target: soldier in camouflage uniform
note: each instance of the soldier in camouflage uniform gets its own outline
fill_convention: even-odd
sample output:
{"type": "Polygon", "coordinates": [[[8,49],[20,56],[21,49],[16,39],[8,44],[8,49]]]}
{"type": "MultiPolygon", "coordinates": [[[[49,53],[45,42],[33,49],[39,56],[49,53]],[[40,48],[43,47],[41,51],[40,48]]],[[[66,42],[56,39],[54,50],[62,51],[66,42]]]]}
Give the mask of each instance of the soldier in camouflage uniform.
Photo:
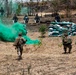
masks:
{"type": "Polygon", "coordinates": [[[37,23],[41,22],[40,21],[40,18],[37,13],[34,19],[36,22],[37,23]]]}
{"type": "Polygon", "coordinates": [[[15,24],[18,20],[18,16],[17,18],[16,14],[14,14],[13,21],[15,24]]]}
{"type": "Polygon", "coordinates": [[[67,33],[64,33],[62,40],[63,45],[64,49],[64,52],[66,55],[67,51],[67,47],[69,49],[68,53],[71,53],[72,45],[72,40],[68,35],[67,33]]]}
{"type": "Polygon", "coordinates": [[[26,14],[23,19],[24,19],[25,23],[28,23],[29,19],[29,18],[26,14]]]}
{"type": "Polygon", "coordinates": [[[16,39],[14,45],[16,48],[14,49],[17,49],[18,59],[22,59],[22,57],[23,47],[26,42],[24,38],[23,38],[21,33],[19,33],[19,37],[17,38],[16,39]]]}
{"type": "Polygon", "coordinates": [[[5,15],[4,14],[4,10],[2,6],[0,10],[1,16],[5,15]]]}

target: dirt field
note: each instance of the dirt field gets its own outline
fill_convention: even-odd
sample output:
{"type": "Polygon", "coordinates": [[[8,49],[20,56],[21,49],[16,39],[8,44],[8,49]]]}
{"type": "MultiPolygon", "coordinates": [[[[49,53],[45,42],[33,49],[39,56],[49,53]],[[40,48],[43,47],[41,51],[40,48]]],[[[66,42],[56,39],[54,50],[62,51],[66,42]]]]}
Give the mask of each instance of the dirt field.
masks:
{"type": "Polygon", "coordinates": [[[34,30],[34,27],[30,27],[30,29],[28,25],[27,30],[28,28],[28,33],[27,35],[32,39],[37,39],[42,40],[42,42],[41,46],[32,45],[28,45],[24,46],[23,59],[20,61],[16,60],[17,58],[16,50],[14,49],[13,44],[14,43],[6,42],[7,43],[0,41],[0,75],[76,75],[76,47],[75,43],[76,39],[76,36],[74,36],[72,37],[73,43],[72,53],[70,54],[62,54],[63,52],[63,48],[61,40],[61,37],[48,37],[48,32],[46,33],[46,37],[42,39],[39,38],[40,34],[38,31],[37,29],[36,31],[37,26],[34,30]]]}

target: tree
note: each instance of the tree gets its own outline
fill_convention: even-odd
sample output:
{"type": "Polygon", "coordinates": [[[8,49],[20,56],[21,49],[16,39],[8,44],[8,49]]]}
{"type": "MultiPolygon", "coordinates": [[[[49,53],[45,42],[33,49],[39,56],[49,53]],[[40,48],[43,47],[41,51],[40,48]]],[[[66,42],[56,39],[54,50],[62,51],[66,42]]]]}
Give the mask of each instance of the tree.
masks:
{"type": "Polygon", "coordinates": [[[7,14],[7,18],[9,15],[9,11],[8,0],[5,0],[6,10],[7,14]]]}
{"type": "Polygon", "coordinates": [[[71,8],[70,10],[71,6],[71,0],[60,0],[61,2],[61,4],[65,6],[66,17],[70,17],[71,15],[71,8]]]}
{"type": "Polygon", "coordinates": [[[59,9],[60,3],[60,1],[58,0],[52,0],[51,3],[52,9],[53,7],[53,12],[56,13],[61,9],[59,9]]]}
{"type": "Polygon", "coordinates": [[[9,5],[10,6],[9,9],[9,13],[11,16],[12,12],[12,0],[10,0],[9,5]]]}
{"type": "Polygon", "coordinates": [[[76,0],[71,0],[71,4],[73,7],[73,9],[76,9],[76,0]]]}

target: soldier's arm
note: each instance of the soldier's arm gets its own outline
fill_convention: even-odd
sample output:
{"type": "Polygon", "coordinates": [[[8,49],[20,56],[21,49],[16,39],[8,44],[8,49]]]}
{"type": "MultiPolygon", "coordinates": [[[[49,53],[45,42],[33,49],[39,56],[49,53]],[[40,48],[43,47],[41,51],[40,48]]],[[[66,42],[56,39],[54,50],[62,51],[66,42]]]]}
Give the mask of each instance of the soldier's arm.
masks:
{"type": "Polygon", "coordinates": [[[22,37],[23,44],[26,44],[26,40],[22,37]]]}
{"type": "Polygon", "coordinates": [[[72,40],[70,36],[68,38],[71,44],[72,44],[72,40]]]}
{"type": "Polygon", "coordinates": [[[70,39],[71,41],[72,44],[72,39],[70,39]]]}

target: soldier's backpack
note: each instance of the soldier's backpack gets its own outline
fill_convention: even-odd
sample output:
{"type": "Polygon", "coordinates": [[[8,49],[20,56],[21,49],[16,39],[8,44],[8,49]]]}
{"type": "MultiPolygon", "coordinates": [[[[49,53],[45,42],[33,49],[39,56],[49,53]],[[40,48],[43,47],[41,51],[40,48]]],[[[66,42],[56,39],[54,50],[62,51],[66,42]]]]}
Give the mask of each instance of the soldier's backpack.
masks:
{"type": "Polygon", "coordinates": [[[19,38],[17,45],[22,45],[26,43],[26,40],[22,39],[24,38],[19,38]]]}

